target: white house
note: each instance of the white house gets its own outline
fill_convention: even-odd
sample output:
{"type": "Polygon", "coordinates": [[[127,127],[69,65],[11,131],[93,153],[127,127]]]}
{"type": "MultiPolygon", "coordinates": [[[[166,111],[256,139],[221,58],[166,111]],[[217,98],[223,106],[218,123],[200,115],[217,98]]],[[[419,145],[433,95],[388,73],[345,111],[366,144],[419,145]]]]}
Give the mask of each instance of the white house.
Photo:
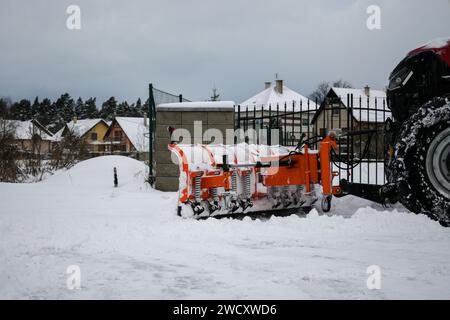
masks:
{"type": "Polygon", "coordinates": [[[239,104],[236,108],[236,120],[240,127],[250,128],[254,126],[258,128],[262,128],[270,126],[272,128],[276,127],[281,129],[282,142],[285,144],[295,144],[300,138],[303,133],[307,134],[313,130],[310,125],[311,121],[319,106],[313,101],[308,98],[284,85],[283,80],[276,80],[274,85],[270,82],[265,82],[265,89],[257,94],[239,104]],[[256,118],[255,122],[252,118],[256,118]]]}

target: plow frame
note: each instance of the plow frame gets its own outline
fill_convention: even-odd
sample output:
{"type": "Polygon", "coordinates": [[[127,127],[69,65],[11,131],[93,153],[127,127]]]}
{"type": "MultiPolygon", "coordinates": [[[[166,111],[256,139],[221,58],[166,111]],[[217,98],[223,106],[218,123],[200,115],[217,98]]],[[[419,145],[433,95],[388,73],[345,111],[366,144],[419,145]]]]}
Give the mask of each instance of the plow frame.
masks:
{"type": "MultiPolygon", "coordinates": [[[[209,164],[207,168],[190,164],[187,153],[183,150],[183,145],[172,143],[168,145],[168,149],[177,156],[180,172],[179,205],[190,205],[194,211],[194,216],[200,216],[205,209],[201,202],[221,208],[219,202],[227,205],[231,201],[235,201],[235,205],[242,208],[241,214],[250,213],[253,205],[253,200],[268,197],[270,188],[287,188],[293,186],[304,188],[304,196],[316,197],[313,186],[319,183],[322,187],[322,210],[326,212],[330,209],[332,195],[341,194],[341,187],[332,185],[333,179],[339,173],[332,171],[331,153],[337,149],[336,137],[332,132],[319,143],[319,150],[310,150],[308,144],[282,155],[262,155],[258,159],[252,155],[250,163],[239,163],[236,153],[230,162],[229,154],[224,153],[221,161],[217,161],[213,152],[208,145],[188,145],[200,147],[205,151],[209,159],[209,164]],[[248,189],[244,184],[244,191],[239,192],[233,180],[239,178],[244,179],[248,177],[248,189]]],[[[233,210],[227,209],[226,215],[235,214],[233,210]]],[[[277,210],[292,209],[292,207],[284,207],[277,210]]],[[[275,208],[266,208],[269,212],[275,208]]],[[[227,146],[222,146],[225,150],[227,146]]]]}

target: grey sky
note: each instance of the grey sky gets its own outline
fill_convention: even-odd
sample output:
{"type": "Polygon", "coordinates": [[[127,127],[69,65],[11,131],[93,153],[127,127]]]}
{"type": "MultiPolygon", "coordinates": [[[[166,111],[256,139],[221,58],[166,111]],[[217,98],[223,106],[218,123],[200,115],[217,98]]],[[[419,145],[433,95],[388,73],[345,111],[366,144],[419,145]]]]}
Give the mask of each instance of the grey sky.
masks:
{"type": "Polygon", "coordinates": [[[382,89],[391,70],[409,50],[436,37],[450,36],[450,0],[421,1],[417,0],[321,0],[311,1],[289,0],[177,0],[135,0],[131,1],[115,0],[38,0],[0,0],[0,95],[13,98],[56,97],[65,92],[85,98],[96,95],[100,102],[113,95],[122,100],[136,101],[137,97],[147,98],[147,84],[152,81],[156,87],[175,93],[183,93],[187,98],[202,100],[208,99],[214,82],[224,99],[240,102],[263,89],[263,82],[273,80],[276,72],[293,89],[305,95],[309,94],[321,80],[345,79],[358,87],[366,85],[382,89]],[[370,32],[366,27],[366,8],[371,4],[378,4],[382,10],[382,30],[370,32]],[[72,32],[66,28],[66,9],[71,3],[81,6],[82,30],[72,32]]]}

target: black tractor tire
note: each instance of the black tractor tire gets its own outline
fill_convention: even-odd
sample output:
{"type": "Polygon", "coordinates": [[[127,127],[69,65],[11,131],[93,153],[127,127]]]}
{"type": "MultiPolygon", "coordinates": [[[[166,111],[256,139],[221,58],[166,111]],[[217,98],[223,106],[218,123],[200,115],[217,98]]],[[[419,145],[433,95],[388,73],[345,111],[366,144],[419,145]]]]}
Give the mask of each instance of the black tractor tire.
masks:
{"type": "Polygon", "coordinates": [[[396,183],[400,192],[400,201],[406,208],[415,213],[422,213],[439,222],[444,226],[450,227],[450,192],[448,188],[450,179],[449,131],[450,127],[450,103],[448,99],[440,97],[434,99],[423,106],[402,125],[394,149],[394,155],[389,164],[389,182],[396,183]],[[436,170],[437,157],[440,159],[436,170]]]}

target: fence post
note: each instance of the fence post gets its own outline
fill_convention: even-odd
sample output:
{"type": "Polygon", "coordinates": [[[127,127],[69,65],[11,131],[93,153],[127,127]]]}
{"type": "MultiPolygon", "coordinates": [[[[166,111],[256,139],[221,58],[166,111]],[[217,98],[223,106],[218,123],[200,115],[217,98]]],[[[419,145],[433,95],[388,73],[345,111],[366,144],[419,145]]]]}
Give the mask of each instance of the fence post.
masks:
{"type": "Polygon", "coordinates": [[[151,82],[149,85],[149,101],[148,105],[149,111],[148,109],[149,117],[149,158],[148,156],[149,164],[149,182],[152,187],[154,182],[153,165],[153,148],[154,128],[154,120],[156,117],[156,113],[154,104],[155,104],[153,93],[153,85],[151,82]]]}
{"type": "Polygon", "coordinates": [[[282,141],[280,141],[280,135],[282,138],[282,134],[281,136],[280,131],[282,131],[281,126],[279,124],[280,119],[279,118],[279,103],[277,103],[276,121],[275,125],[278,131],[278,141],[277,145],[283,144],[282,143],[282,141]]]}
{"type": "MultiPolygon", "coordinates": [[[[238,112],[236,121],[235,126],[235,133],[238,132],[239,132],[241,119],[240,117],[241,111],[241,107],[239,104],[237,107],[238,112]]],[[[234,144],[237,144],[238,140],[238,138],[236,134],[234,134],[234,144]]]]}
{"type": "MultiPolygon", "coordinates": [[[[351,123],[351,127],[350,131],[353,132],[353,124],[354,120],[353,111],[353,107],[354,97],[352,93],[350,96],[350,113],[351,119],[350,117],[351,123]]],[[[353,165],[354,156],[354,137],[352,133],[351,138],[351,151],[352,163],[353,165]]],[[[352,167],[351,178],[351,179],[352,184],[354,181],[353,166],[352,167]]]]}
{"type": "MultiPolygon", "coordinates": [[[[350,124],[350,94],[347,94],[347,167],[350,165],[350,135],[349,135],[351,131],[350,124]]],[[[350,170],[347,168],[347,180],[350,181],[349,176],[348,178],[349,172],[350,170]]]]}
{"type": "MultiPolygon", "coordinates": [[[[359,168],[359,182],[362,183],[362,163],[364,154],[363,153],[362,147],[363,143],[361,130],[363,130],[362,124],[363,120],[362,115],[362,96],[360,96],[359,99],[359,132],[360,130],[359,139],[359,159],[360,163],[359,168]]],[[[367,114],[367,123],[369,120],[369,111],[367,114]]],[[[369,134],[367,134],[367,137],[366,144],[369,140],[369,134]]],[[[371,168],[367,169],[370,170],[370,169],[371,168]]]]}

